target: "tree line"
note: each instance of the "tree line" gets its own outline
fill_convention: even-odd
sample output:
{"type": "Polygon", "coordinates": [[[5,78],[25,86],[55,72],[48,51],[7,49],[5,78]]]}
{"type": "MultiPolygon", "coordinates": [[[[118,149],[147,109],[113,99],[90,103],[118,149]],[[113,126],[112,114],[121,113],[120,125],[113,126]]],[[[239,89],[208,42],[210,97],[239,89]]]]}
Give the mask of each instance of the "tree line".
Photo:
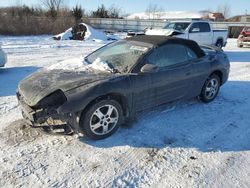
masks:
{"type": "MultiPolygon", "coordinates": [[[[92,11],[87,11],[80,5],[76,5],[71,9],[64,5],[64,0],[41,0],[41,7],[31,7],[26,5],[6,7],[0,8],[0,35],[30,35],[51,34],[55,34],[60,33],[65,30],[80,22],[88,23],[88,18],[118,18],[122,19],[121,9],[113,5],[109,7],[107,7],[103,4],[97,7],[97,9],[92,11]]],[[[152,4],[150,3],[145,11],[145,14],[148,15],[149,19],[158,19],[164,14],[165,10],[156,4],[152,4]]],[[[227,4],[223,4],[218,6],[217,12],[221,12],[227,18],[230,14],[230,6],[227,4]]]]}
{"type": "Polygon", "coordinates": [[[106,7],[102,4],[96,10],[88,12],[80,5],[76,5],[71,9],[64,5],[62,0],[43,0],[42,2],[43,7],[31,7],[26,5],[18,6],[4,7],[0,8],[0,35],[29,35],[52,34],[56,34],[61,32],[78,23],[83,22],[88,23],[88,17],[99,18],[123,18],[120,14],[120,9],[114,6],[106,7]]]}

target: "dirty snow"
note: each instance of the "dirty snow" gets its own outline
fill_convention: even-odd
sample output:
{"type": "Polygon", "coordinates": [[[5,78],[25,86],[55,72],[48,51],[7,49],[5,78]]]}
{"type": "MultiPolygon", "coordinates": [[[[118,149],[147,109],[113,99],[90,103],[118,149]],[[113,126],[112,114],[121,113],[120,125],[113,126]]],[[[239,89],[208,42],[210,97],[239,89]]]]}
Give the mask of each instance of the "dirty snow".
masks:
{"type": "Polygon", "coordinates": [[[53,41],[50,36],[41,36],[37,37],[1,37],[3,48],[8,56],[8,62],[6,68],[0,69],[0,170],[0,187],[119,187],[250,187],[250,120],[249,116],[250,104],[250,48],[239,49],[236,45],[236,40],[230,39],[225,50],[231,61],[231,71],[229,81],[223,86],[217,99],[209,104],[203,104],[194,99],[175,102],[140,114],[135,122],[128,126],[120,128],[118,132],[105,140],[97,141],[92,141],[84,137],[72,136],[60,136],[47,134],[40,130],[26,126],[22,119],[15,95],[16,86],[20,80],[40,68],[45,68],[71,58],[83,57],[105,43],[73,41],[53,41]]]}
{"type": "MultiPolygon", "coordinates": [[[[80,23],[79,25],[84,25],[87,29],[87,31],[86,31],[84,39],[87,40],[102,41],[106,41],[108,39],[105,33],[99,30],[95,29],[89,25],[88,25],[84,23],[80,23]]],[[[72,28],[69,28],[69,29],[62,33],[54,36],[56,37],[60,37],[62,41],[63,40],[70,40],[70,39],[72,36],[72,28]]]]}

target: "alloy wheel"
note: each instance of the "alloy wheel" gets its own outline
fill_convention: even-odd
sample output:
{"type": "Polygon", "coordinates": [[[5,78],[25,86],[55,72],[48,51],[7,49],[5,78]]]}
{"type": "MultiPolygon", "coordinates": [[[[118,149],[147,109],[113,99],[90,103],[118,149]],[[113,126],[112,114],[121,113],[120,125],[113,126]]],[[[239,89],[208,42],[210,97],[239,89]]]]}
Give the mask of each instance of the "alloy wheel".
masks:
{"type": "Polygon", "coordinates": [[[206,98],[210,100],[211,99],[213,99],[216,95],[218,91],[219,85],[219,83],[217,79],[213,78],[209,80],[206,86],[205,90],[205,94],[206,98]]]}
{"type": "Polygon", "coordinates": [[[95,110],[90,119],[90,128],[93,133],[97,135],[105,135],[112,131],[115,127],[118,122],[119,118],[119,114],[118,111],[115,106],[111,105],[103,105],[95,110]]]}

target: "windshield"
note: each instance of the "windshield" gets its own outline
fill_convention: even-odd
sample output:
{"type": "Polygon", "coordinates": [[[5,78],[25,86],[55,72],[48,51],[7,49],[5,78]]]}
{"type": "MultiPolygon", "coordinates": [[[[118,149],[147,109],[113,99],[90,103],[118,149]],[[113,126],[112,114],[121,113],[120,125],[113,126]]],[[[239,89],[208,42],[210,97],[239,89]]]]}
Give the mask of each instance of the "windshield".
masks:
{"type": "Polygon", "coordinates": [[[249,32],[250,32],[250,27],[246,27],[245,26],[244,31],[249,32]]]}
{"type": "Polygon", "coordinates": [[[184,32],[190,24],[189,22],[176,22],[174,23],[170,23],[165,26],[164,29],[172,29],[182,32],[184,32]]]}
{"type": "Polygon", "coordinates": [[[148,51],[151,46],[148,45],[143,43],[131,41],[118,41],[105,46],[99,49],[88,56],[85,59],[88,63],[101,65],[103,66],[105,70],[116,73],[116,72],[123,73],[127,73],[132,67],[139,59],[140,57],[148,51]]]}

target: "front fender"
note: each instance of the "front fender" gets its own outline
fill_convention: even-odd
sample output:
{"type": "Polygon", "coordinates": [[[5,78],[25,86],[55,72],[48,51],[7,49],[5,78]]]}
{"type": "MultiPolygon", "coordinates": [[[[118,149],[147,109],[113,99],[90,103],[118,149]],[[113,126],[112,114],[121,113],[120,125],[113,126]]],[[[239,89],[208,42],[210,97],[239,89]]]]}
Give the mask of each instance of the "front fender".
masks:
{"type": "Polygon", "coordinates": [[[119,94],[126,98],[127,102],[128,100],[128,105],[130,106],[132,99],[130,89],[130,80],[128,76],[121,76],[123,77],[113,78],[106,81],[101,81],[90,84],[76,88],[72,90],[67,91],[65,94],[67,98],[67,102],[65,103],[57,109],[58,113],[62,113],[77,112],[82,110],[86,108],[88,104],[99,97],[107,95],[113,93],[119,94]]]}

